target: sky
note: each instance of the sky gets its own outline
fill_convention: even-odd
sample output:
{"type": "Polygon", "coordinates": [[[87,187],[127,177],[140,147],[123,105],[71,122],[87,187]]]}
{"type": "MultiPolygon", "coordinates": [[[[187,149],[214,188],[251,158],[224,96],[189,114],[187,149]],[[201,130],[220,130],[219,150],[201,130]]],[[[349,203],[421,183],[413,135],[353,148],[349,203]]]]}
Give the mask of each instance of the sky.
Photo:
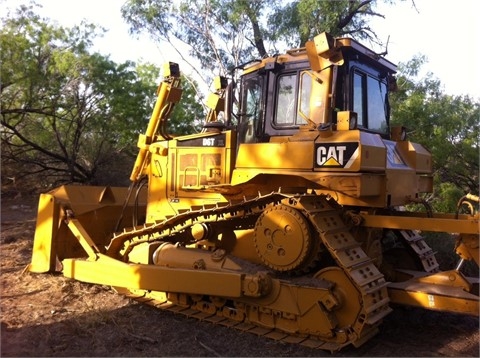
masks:
{"type": "MultiPolygon", "coordinates": [[[[419,53],[425,55],[428,61],[423,67],[423,74],[430,72],[441,81],[445,93],[453,95],[467,95],[480,100],[480,40],[480,23],[476,9],[477,0],[406,0],[390,5],[379,5],[378,12],[385,15],[385,19],[376,19],[371,21],[370,26],[384,43],[388,38],[387,58],[394,63],[406,63],[419,53]]],[[[109,32],[102,38],[95,40],[94,50],[109,56],[114,62],[135,61],[149,61],[159,66],[168,61],[179,61],[182,70],[181,61],[173,54],[172,50],[151,41],[147,35],[137,38],[129,34],[129,27],[122,19],[120,9],[125,0],[36,0],[43,8],[38,10],[39,14],[53,20],[64,26],[72,26],[78,24],[83,19],[106,28],[109,32]]],[[[4,17],[5,10],[14,8],[25,1],[13,0],[0,0],[0,12],[4,17]]],[[[385,49],[374,49],[381,52],[385,49]]]]}

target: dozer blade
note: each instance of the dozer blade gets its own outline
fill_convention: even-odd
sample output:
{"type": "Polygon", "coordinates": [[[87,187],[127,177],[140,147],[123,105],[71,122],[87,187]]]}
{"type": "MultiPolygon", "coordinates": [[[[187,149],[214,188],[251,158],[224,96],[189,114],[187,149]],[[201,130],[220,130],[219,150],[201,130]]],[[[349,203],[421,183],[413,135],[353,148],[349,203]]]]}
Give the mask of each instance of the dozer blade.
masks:
{"type": "Polygon", "coordinates": [[[45,194],[40,194],[31,265],[28,267],[31,272],[40,273],[51,272],[60,270],[58,265],[62,259],[84,257],[85,251],[74,234],[68,227],[66,220],[73,218],[79,222],[92,240],[92,245],[101,252],[110,240],[113,232],[127,226],[132,226],[132,217],[138,217],[141,221],[144,216],[146,204],[146,195],[142,191],[137,199],[132,198],[125,204],[129,189],[125,187],[117,187],[83,186],[69,185],[59,187],[45,194]]]}
{"type": "Polygon", "coordinates": [[[427,274],[423,272],[404,270],[397,270],[409,278],[400,282],[389,283],[388,288],[389,296],[392,303],[425,308],[430,310],[443,311],[479,316],[479,279],[471,277],[464,277],[460,272],[455,270],[440,272],[433,274],[427,274]]]}

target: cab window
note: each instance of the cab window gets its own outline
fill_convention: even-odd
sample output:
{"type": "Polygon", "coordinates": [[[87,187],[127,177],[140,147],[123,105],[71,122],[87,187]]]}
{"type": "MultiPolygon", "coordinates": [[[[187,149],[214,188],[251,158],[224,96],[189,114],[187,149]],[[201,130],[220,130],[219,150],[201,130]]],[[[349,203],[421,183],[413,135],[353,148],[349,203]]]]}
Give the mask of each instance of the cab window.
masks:
{"type": "Polygon", "coordinates": [[[249,143],[258,141],[263,135],[263,116],[264,112],[263,103],[263,77],[252,77],[244,80],[242,88],[242,107],[240,117],[240,128],[239,133],[241,142],[249,143]]]}
{"type": "Polygon", "coordinates": [[[388,114],[387,110],[388,106],[387,87],[385,82],[359,71],[355,71],[353,75],[353,110],[358,114],[358,126],[366,129],[384,134],[386,134],[388,130],[388,114]]]}
{"type": "Polygon", "coordinates": [[[275,111],[275,115],[274,124],[277,126],[294,126],[307,123],[302,116],[298,114],[299,109],[304,109],[306,101],[301,99],[309,98],[311,84],[306,81],[302,82],[303,84],[299,90],[298,85],[298,72],[280,76],[277,81],[277,101],[275,111]],[[300,93],[300,97],[296,95],[300,93]]]}

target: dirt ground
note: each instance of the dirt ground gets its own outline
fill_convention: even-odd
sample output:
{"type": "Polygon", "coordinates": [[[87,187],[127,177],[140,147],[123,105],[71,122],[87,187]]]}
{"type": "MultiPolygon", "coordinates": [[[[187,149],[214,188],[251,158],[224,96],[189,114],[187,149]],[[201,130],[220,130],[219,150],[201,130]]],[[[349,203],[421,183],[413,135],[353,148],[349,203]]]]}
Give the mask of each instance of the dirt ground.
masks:
{"type": "Polygon", "coordinates": [[[177,315],[131,301],[113,292],[109,287],[86,284],[71,280],[59,275],[30,273],[24,270],[30,260],[36,213],[36,198],[26,198],[6,199],[2,197],[1,208],[1,233],[0,256],[1,282],[1,356],[24,357],[59,356],[70,357],[99,356],[219,356],[223,357],[256,356],[363,356],[367,357],[382,356],[420,356],[479,357],[479,322],[478,317],[441,313],[402,307],[394,307],[394,312],[385,319],[379,334],[359,348],[349,347],[335,354],[319,350],[274,341],[251,334],[177,315]]]}

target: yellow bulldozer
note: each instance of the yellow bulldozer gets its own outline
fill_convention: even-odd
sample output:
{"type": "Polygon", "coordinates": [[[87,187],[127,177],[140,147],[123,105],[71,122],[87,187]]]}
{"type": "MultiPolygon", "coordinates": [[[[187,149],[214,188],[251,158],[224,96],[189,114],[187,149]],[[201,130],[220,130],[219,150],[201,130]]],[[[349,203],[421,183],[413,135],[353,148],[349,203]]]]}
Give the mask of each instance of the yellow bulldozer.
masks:
{"type": "Polygon", "coordinates": [[[422,212],[405,211],[407,204],[422,203],[421,196],[433,190],[431,153],[421,145],[407,140],[405,128],[389,126],[389,92],[395,89],[396,66],[351,38],[335,38],[324,32],[303,46],[272,57],[249,62],[234,69],[230,78],[218,77],[207,103],[209,110],[201,133],[173,137],[167,131],[169,114],[181,98],[180,71],[176,63],[165,64],[164,77],[158,88],[157,101],[145,133],[138,137],[139,152],[130,176],[130,187],[62,186],[40,196],[30,272],[57,272],[83,282],[112,286],[117,292],[150,304],[210,322],[234,327],[274,339],[332,351],[351,344],[358,347],[372,337],[395,305],[406,305],[479,316],[479,280],[462,274],[464,261],[479,262],[479,231],[478,196],[467,194],[459,203],[458,212],[450,214],[433,213],[426,202],[422,212]],[[453,233],[459,265],[448,271],[441,271],[432,249],[426,243],[421,231],[453,233]]]}

